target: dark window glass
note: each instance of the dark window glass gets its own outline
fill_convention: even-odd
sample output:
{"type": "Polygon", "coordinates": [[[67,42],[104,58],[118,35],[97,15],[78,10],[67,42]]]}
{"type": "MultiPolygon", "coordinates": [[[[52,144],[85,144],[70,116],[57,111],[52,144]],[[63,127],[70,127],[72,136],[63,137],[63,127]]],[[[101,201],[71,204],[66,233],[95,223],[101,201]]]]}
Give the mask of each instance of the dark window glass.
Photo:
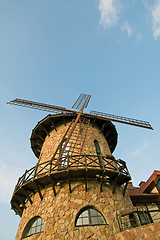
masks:
{"type": "Polygon", "coordinates": [[[96,140],[94,140],[95,147],[97,155],[100,155],[101,153],[100,147],[98,141],[96,140]]]}
{"type": "Polygon", "coordinates": [[[77,220],[76,221],[76,226],[91,225],[99,225],[106,224],[104,217],[102,216],[100,212],[99,212],[93,208],[85,208],[78,216],[77,220]]]}
{"type": "Polygon", "coordinates": [[[130,223],[133,228],[137,227],[137,224],[136,219],[133,213],[128,215],[130,216],[129,217],[130,223]]]}
{"type": "Polygon", "coordinates": [[[149,212],[147,211],[140,211],[139,213],[138,211],[139,220],[140,218],[141,225],[145,225],[150,223],[154,223],[153,222],[152,218],[149,212]]]}
{"type": "Polygon", "coordinates": [[[158,183],[158,187],[160,190],[160,180],[158,183]]]}
{"type": "Polygon", "coordinates": [[[34,217],[34,218],[30,220],[26,226],[22,235],[22,239],[23,239],[37,233],[43,232],[44,230],[44,224],[42,218],[38,217],[34,217]]]}
{"type": "Polygon", "coordinates": [[[101,152],[99,144],[97,140],[94,140],[94,144],[95,146],[96,152],[98,156],[99,163],[101,166],[102,168],[102,161],[100,156],[101,154],[101,152]]]}

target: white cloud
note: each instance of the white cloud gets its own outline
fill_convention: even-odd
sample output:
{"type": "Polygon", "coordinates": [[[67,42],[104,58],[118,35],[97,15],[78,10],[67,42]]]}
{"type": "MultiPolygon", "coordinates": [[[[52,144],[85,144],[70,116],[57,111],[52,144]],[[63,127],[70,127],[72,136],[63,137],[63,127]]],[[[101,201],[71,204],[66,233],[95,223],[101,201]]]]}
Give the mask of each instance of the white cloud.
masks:
{"type": "Polygon", "coordinates": [[[118,0],[100,0],[99,3],[99,10],[101,14],[100,19],[100,24],[103,25],[104,29],[106,27],[110,28],[109,27],[113,26],[118,22],[119,16],[118,17],[120,9],[121,8],[118,0]]]}
{"type": "Polygon", "coordinates": [[[159,36],[160,38],[160,0],[156,0],[154,5],[151,9],[153,24],[152,29],[153,31],[153,35],[156,40],[159,36]]]}
{"type": "Polygon", "coordinates": [[[148,148],[149,144],[148,140],[145,140],[142,146],[137,149],[136,149],[132,152],[128,153],[129,156],[132,156],[139,155],[143,152],[148,148]]]}
{"type": "Polygon", "coordinates": [[[130,25],[129,26],[128,22],[123,22],[125,23],[121,26],[121,30],[126,31],[127,31],[128,36],[131,37],[132,35],[132,29],[130,25]]]}
{"type": "Polygon", "coordinates": [[[157,40],[159,36],[160,38],[160,0],[149,1],[143,0],[142,1],[145,7],[150,13],[152,17],[152,27],[153,35],[156,40],[157,40]]]}

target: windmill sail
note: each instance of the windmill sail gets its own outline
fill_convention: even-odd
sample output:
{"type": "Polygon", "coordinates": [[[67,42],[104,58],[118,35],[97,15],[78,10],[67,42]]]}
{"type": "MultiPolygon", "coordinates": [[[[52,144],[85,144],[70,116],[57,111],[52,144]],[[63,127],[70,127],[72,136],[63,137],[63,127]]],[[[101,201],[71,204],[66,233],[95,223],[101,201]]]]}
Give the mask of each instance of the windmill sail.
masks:
{"type": "Polygon", "coordinates": [[[49,112],[54,113],[63,113],[74,112],[73,110],[69,110],[63,107],[62,107],[51,105],[46,104],[32,101],[20,99],[17,98],[9,102],[6,103],[8,104],[15,105],[24,107],[31,108],[35,109],[49,112]]]}
{"type": "Polygon", "coordinates": [[[144,121],[130,118],[116,115],[100,112],[91,110],[90,113],[91,114],[93,115],[102,117],[107,119],[108,120],[114,121],[117,122],[131,125],[135,126],[140,127],[151,129],[153,130],[153,129],[148,121],[144,121]]]}
{"type": "Polygon", "coordinates": [[[80,94],[80,95],[76,101],[73,105],[72,108],[79,109],[81,109],[82,106],[87,98],[88,98],[88,99],[84,107],[85,108],[87,108],[89,102],[91,97],[91,95],[84,94],[80,94]]]}

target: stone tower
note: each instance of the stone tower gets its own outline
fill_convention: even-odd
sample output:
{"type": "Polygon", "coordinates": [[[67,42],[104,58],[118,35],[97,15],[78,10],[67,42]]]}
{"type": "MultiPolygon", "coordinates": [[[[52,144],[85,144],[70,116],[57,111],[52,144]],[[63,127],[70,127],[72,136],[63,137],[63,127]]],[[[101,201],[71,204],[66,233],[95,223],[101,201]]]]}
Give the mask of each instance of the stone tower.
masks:
{"type": "Polygon", "coordinates": [[[111,121],[95,116],[89,116],[82,113],[76,126],[62,154],[61,151],[69,135],[77,115],[68,113],[60,113],[62,114],[49,115],[38,123],[32,132],[31,139],[31,147],[38,160],[37,164],[29,170],[26,170],[22,177],[19,178],[12,197],[11,202],[12,209],[21,217],[21,219],[15,240],[27,239],[28,240],[51,240],[55,239],[59,240],[70,239],[115,239],[115,235],[120,232],[120,225],[119,214],[124,210],[132,208],[132,204],[126,190],[127,183],[131,179],[128,171],[125,162],[121,160],[116,160],[112,154],[117,144],[117,132],[111,121]]]}

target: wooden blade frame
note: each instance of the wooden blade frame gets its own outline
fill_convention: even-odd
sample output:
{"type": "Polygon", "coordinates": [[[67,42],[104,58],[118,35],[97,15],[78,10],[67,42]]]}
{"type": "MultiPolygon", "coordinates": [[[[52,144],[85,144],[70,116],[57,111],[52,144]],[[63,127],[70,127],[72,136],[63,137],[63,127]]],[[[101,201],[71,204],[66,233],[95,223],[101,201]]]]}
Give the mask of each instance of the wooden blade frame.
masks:
{"type": "Polygon", "coordinates": [[[91,95],[84,94],[80,94],[80,95],[76,101],[73,105],[72,108],[79,109],[80,109],[87,98],[88,98],[88,99],[84,107],[85,108],[87,108],[89,102],[91,97],[91,95]]]}
{"type": "Polygon", "coordinates": [[[67,108],[52,105],[44,104],[45,103],[40,103],[32,101],[25,100],[21,99],[17,99],[17,98],[9,102],[6,103],[8,104],[15,105],[29,108],[45,111],[53,113],[62,113],[75,112],[77,111],[66,109],[67,108]]]}
{"type": "MultiPolygon", "coordinates": [[[[78,114],[80,112],[82,113],[83,111],[87,106],[91,97],[91,95],[83,94],[81,94],[73,106],[74,107],[75,107],[78,109],[80,106],[81,108],[78,112],[74,110],[66,109],[67,108],[57,106],[40,103],[37,102],[20,99],[17,99],[17,98],[9,102],[6,103],[8,104],[15,105],[24,107],[36,109],[53,113],[74,113],[78,114]]],[[[127,124],[135,126],[150,129],[154,130],[153,129],[150,124],[149,122],[120,116],[106,113],[95,111],[91,110],[90,113],[91,114],[85,113],[84,114],[89,117],[90,116],[95,117],[97,116],[103,119],[104,119],[116,122],[127,124]]]]}
{"type": "Polygon", "coordinates": [[[117,122],[131,125],[139,127],[146,128],[153,130],[153,129],[150,124],[149,122],[135,119],[130,118],[126,117],[124,117],[116,115],[100,112],[91,110],[90,113],[91,115],[95,116],[99,116],[103,118],[104,119],[117,122]]]}

